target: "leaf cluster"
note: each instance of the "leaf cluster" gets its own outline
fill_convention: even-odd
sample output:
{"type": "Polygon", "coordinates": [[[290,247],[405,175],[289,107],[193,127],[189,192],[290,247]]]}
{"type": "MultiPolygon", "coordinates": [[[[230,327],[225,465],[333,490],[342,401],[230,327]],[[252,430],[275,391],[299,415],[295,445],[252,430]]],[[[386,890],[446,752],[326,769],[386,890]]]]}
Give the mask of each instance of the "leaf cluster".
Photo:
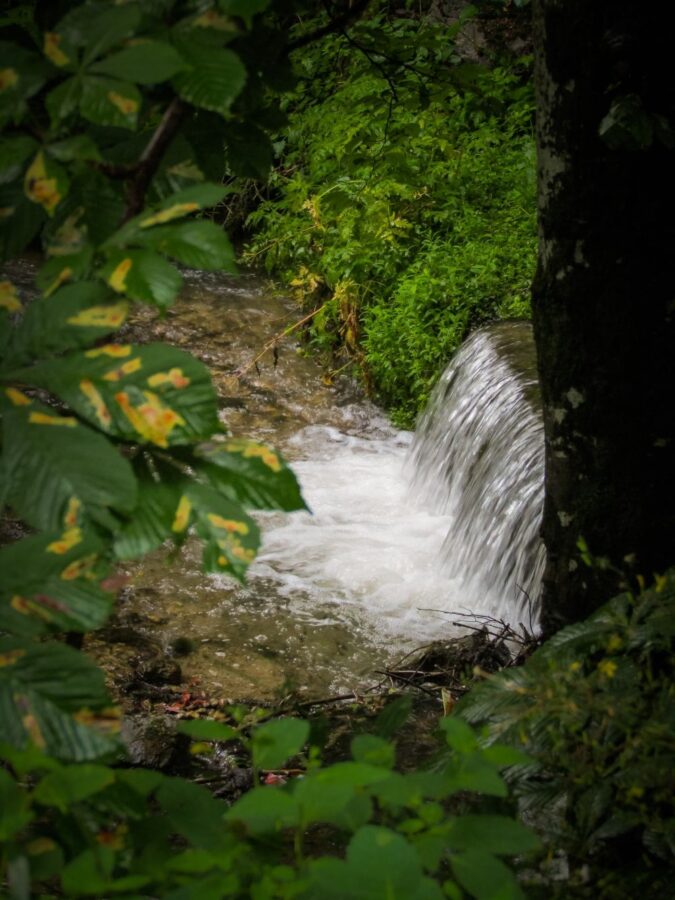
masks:
{"type": "MultiPolygon", "coordinates": [[[[18,752],[3,744],[0,753],[7,769],[0,769],[0,837],[4,842],[3,864],[14,896],[59,888],[66,896],[296,898],[358,897],[367,900],[430,900],[441,897],[515,900],[524,896],[503,858],[536,850],[539,842],[526,828],[504,815],[449,815],[446,802],[460,792],[470,791],[503,798],[507,790],[498,768],[521,760],[521,754],[503,747],[480,748],[471,728],[459,720],[442,721],[450,756],[442,771],[402,774],[394,771],[395,744],[381,735],[359,735],[352,741],[352,760],[322,767],[316,748],[309,748],[304,776],[284,785],[256,786],[230,807],[211,796],[204,787],[148,770],[112,768],[97,761],[76,765],[57,762],[36,750],[18,752]],[[305,846],[305,836],[319,826],[347,850],[343,859],[324,856],[305,846]]],[[[213,721],[186,722],[181,729],[200,742],[237,742],[250,756],[256,772],[282,766],[290,756],[299,759],[310,733],[309,722],[287,717],[255,727],[249,737],[243,729],[213,721]]]]}
{"type": "Polygon", "coordinates": [[[584,621],[563,629],[541,647],[521,669],[510,669],[487,679],[458,704],[458,713],[471,723],[486,722],[490,741],[497,740],[526,751],[535,764],[513,769],[508,776],[526,814],[530,814],[550,843],[568,854],[572,869],[570,892],[577,881],[575,896],[585,896],[584,881],[596,892],[587,896],[634,897],[643,888],[668,892],[675,866],[675,812],[672,775],[675,762],[674,670],[675,650],[675,577],[672,570],[636,597],[628,592],[615,598],[584,621]]]}

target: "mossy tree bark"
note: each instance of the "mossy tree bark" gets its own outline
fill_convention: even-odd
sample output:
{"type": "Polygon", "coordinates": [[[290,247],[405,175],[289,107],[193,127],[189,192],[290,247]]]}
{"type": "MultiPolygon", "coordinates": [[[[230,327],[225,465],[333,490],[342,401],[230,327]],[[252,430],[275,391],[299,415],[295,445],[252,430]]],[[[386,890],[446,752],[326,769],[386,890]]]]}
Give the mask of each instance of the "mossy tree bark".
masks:
{"type": "Polygon", "coordinates": [[[675,562],[675,247],[673,189],[675,170],[675,84],[671,69],[672,37],[651,11],[634,0],[534,0],[535,23],[540,243],[538,268],[533,291],[533,315],[544,406],[546,442],[546,496],[543,531],[548,556],[543,591],[543,625],[547,632],[586,616],[620,586],[619,569],[649,578],[675,562]],[[577,543],[581,536],[594,556],[606,559],[607,568],[590,568],[583,564],[577,543]]]}

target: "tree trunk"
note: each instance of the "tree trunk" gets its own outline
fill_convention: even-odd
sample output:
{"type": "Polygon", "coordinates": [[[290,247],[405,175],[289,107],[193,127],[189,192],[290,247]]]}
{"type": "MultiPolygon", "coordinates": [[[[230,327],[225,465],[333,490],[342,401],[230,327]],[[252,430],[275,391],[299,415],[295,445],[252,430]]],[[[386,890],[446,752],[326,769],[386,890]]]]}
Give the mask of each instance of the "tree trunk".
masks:
{"type": "Polygon", "coordinates": [[[650,578],[675,562],[675,334],[673,201],[675,104],[671,60],[672,37],[654,8],[623,0],[534,0],[538,126],[539,262],[533,290],[533,317],[544,406],[546,442],[546,499],[542,531],[548,557],[543,590],[543,625],[546,632],[586,616],[622,585],[621,571],[650,578]],[[583,563],[578,545],[580,537],[600,564],[590,568],[583,563]]]}

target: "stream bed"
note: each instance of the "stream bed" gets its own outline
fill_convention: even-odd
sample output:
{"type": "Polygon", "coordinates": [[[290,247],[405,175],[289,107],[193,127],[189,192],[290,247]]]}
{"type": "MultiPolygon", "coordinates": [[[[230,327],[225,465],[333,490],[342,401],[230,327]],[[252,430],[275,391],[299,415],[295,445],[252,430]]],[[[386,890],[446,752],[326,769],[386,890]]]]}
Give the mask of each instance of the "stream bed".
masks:
{"type": "MultiPolygon", "coordinates": [[[[236,435],[267,442],[282,450],[298,475],[310,512],[260,514],[264,543],[243,587],[223,576],[203,574],[200,567],[200,546],[190,540],[178,554],[158,551],[125,569],[130,581],[121,598],[118,618],[135,637],[149,641],[169,658],[179,648],[182,683],[197,685],[207,693],[232,698],[272,699],[293,691],[313,698],[358,689],[379,679],[377,671],[415,646],[453,633],[448,614],[431,611],[448,605],[449,580],[438,569],[439,554],[450,523],[449,516],[415,508],[403,470],[412,434],[395,430],[381,412],[346,377],[327,385],[316,362],[299,351],[297,337],[282,338],[274,355],[271,351],[254,362],[267,341],[301,316],[296,307],[258,276],[188,272],[182,296],[164,318],[146,307],[138,311],[121,336],[123,340],[164,340],[191,352],[210,367],[219,396],[222,422],[236,435]]],[[[132,639],[113,644],[104,635],[88,638],[88,647],[112,674],[126,667],[136,650],[132,639]]]]}

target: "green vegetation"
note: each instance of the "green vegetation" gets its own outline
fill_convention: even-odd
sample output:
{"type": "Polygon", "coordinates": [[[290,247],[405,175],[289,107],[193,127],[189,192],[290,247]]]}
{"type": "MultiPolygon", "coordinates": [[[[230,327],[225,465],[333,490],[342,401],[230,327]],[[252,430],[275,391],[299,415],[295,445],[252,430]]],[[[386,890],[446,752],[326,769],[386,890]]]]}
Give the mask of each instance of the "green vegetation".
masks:
{"type": "Polygon", "coordinates": [[[563,850],[570,865],[570,876],[559,896],[632,898],[647,890],[650,896],[668,896],[675,866],[675,796],[673,792],[673,764],[675,752],[675,574],[671,571],[637,596],[624,592],[585,620],[560,631],[533,654],[525,666],[495,675],[473,690],[457,708],[468,721],[487,725],[489,742],[495,740],[523,749],[536,761],[533,765],[514,767],[509,778],[523,812],[529,813],[552,852],[563,850]]]}
{"type": "Polygon", "coordinates": [[[376,16],[354,27],[349,42],[337,36],[296,60],[300,86],[287,102],[289,121],[280,142],[281,156],[271,180],[272,196],[249,217],[256,232],[245,258],[278,274],[292,287],[306,312],[319,307],[310,330],[314,347],[332,351],[331,365],[337,369],[351,356],[360,364],[364,377],[398,423],[411,427],[450,356],[472,327],[499,317],[527,316],[536,245],[534,150],[532,131],[532,99],[528,60],[489,68],[466,63],[457,57],[453,43],[457,28],[416,20],[376,16]]]}

